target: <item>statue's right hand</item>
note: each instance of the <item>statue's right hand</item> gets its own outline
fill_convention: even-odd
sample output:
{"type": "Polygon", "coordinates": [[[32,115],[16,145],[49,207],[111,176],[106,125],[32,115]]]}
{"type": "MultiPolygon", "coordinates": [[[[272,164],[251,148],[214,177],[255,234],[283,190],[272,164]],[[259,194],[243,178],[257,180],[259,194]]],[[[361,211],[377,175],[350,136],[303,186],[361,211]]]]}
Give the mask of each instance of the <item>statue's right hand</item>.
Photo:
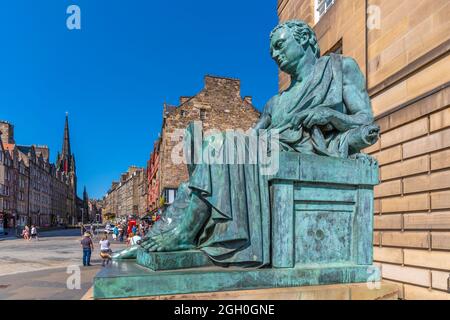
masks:
{"type": "Polygon", "coordinates": [[[298,113],[294,114],[293,114],[290,120],[291,128],[294,129],[298,129],[305,118],[308,116],[309,112],[308,110],[305,110],[298,113]]]}

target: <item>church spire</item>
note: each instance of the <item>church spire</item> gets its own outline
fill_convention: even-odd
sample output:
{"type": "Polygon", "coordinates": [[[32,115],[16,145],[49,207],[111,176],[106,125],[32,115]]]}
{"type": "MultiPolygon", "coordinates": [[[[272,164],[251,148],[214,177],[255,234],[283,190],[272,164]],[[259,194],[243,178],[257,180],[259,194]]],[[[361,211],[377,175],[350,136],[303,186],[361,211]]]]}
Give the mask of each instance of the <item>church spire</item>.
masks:
{"type": "Polygon", "coordinates": [[[65,158],[70,159],[71,155],[70,143],[69,130],[68,113],[66,112],[65,126],[64,133],[63,143],[62,150],[62,156],[65,158]]]}
{"type": "Polygon", "coordinates": [[[83,197],[83,202],[84,200],[86,204],[89,200],[89,197],[87,191],[86,186],[84,186],[83,197]]]}
{"type": "Polygon", "coordinates": [[[68,113],[66,112],[65,124],[63,140],[62,151],[58,159],[58,166],[59,170],[64,172],[67,173],[74,171],[71,150],[70,145],[69,126],[68,113]]]}

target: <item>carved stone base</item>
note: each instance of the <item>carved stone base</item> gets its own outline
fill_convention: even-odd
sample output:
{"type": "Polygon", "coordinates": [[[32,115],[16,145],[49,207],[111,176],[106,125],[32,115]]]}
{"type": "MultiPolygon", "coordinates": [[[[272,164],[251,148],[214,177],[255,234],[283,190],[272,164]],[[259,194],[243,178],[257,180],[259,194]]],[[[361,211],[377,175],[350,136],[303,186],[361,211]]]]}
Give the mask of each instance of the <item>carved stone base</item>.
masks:
{"type": "Polygon", "coordinates": [[[103,268],[96,276],[94,280],[94,299],[124,298],[133,297],[168,295],[191,293],[209,292],[289,287],[347,283],[358,283],[370,281],[379,281],[379,271],[373,266],[358,266],[341,264],[329,265],[325,267],[318,265],[276,269],[272,268],[262,269],[252,269],[209,267],[164,271],[154,271],[138,265],[133,261],[114,261],[110,267],[103,268]]]}
{"type": "MultiPolygon", "coordinates": [[[[399,300],[398,286],[384,282],[380,282],[369,288],[366,283],[310,286],[283,288],[248,290],[202,293],[172,295],[150,296],[144,297],[122,298],[117,300],[399,300]]],[[[84,296],[81,300],[94,300],[93,293],[93,287],[84,296]]]]}
{"type": "Polygon", "coordinates": [[[136,263],[144,267],[150,268],[155,271],[162,270],[191,269],[189,268],[205,267],[214,265],[207,255],[198,250],[167,252],[147,252],[142,249],[138,249],[136,263]]]}

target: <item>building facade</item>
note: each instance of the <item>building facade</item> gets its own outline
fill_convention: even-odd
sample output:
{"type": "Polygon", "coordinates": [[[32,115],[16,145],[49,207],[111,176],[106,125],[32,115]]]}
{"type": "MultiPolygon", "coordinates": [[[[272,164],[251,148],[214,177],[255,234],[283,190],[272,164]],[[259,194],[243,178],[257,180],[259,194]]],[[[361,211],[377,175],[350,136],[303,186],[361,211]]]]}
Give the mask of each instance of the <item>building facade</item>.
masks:
{"type": "MultiPolygon", "coordinates": [[[[26,146],[16,144],[14,137],[14,126],[6,121],[0,121],[1,142],[0,155],[0,220],[4,228],[13,228],[27,224],[32,224],[42,227],[48,227],[60,224],[73,224],[77,221],[75,216],[76,208],[76,175],[74,162],[68,165],[64,171],[61,166],[52,164],[50,160],[50,151],[48,147],[36,145],[26,146]]],[[[70,142],[68,136],[68,119],[66,116],[65,139],[63,146],[63,155],[65,147],[70,151],[70,142]]]]}
{"type": "Polygon", "coordinates": [[[111,187],[108,191],[103,200],[104,206],[104,213],[105,217],[110,217],[110,219],[125,218],[131,215],[141,217],[145,215],[147,211],[146,178],[146,171],[142,168],[135,166],[130,166],[127,171],[121,175],[120,182],[113,182],[111,187]]]}
{"type": "Polygon", "coordinates": [[[160,170],[160,144],[161,140],[157,139],[154,144],[153,150],[152,150],[149,161],[147,163],[147,187],[148,189],[147,198],[148,212],[154,212],[159,208],[160,202],[160,170]]]}
{"type": "Polygon", "coordinates": [[[14,191],[15,185],[13,180],[14,176],[14,160],[11,146],[14,144],[13,137],[13,128],[8,122],[0,122],[0,196],[0,233],[14,223],[14,217],[16,213],[16,204],[14,200],[14,191]]]}
{"type": "Polygon", "coordinates": [[[188,97],[181,97],[178,106],[164,105],[163,112],[163,122],[161,132],[161,137],[150,158],[152,166],[150,172],[153,189],[149,187],[149,195],[152,194],[151,204],[158,204],[161,195],[165,204],[170,204],[174,200],[178,186],[188,180],[188,171],[185,163],[178,164],[173,158],[173,153],[179,152],[178,156],[182,156],[181,142],[183,138],[183,131],[191,122],[198,121],[202,126],[204,134],[208,136],[208,131],[224,131],[228,129],[238,129],[246,131],[252,127],[259,118],[260,112],[253,106],[251,97],[241,97],[240,86],[240,80],[222,77],[210,76],[206,75],[204,79],[204,87],[198,94],[188,97]],[[154,180],[159,179],[159,184],[154,180]]]}
{"type": "MultiPolygon", "coordinates": [[[[407,299],[449,299],[450,247],[450,56],[450,3],[445,0],[415,0],[401,1],[379,0],[279,0],[277,9],[280,20],[301,19],[314,26],[322,52],[340,52],[355,59],[365,75],[375,117],[381,128],[381,139],[366,151],[379,161],[381,184],[375,188],[374,245],[374,259],[380,267],[385,280],[398,285],[401,298],[407,299]]],[[[280,72],[280,91],[289,86],[289,78],[280,72]]]]}

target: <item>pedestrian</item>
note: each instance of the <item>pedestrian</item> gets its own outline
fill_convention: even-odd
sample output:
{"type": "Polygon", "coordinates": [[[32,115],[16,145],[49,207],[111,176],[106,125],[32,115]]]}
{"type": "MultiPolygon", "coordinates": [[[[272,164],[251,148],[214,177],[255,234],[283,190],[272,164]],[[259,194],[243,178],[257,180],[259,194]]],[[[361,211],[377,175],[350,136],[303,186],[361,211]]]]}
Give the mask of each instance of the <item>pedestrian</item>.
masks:
{"type": "Polygon", "coordinates": [[[83,251],[83,265],[86,266],[91,266],[90,261],[91,255],[94,248],[91,238],[90,234],[87,231],[84,235],[83,239],[81,240],[81,244],[83,251]]]}
{"type": "Polygon", "coordinates": [[[118,236],[119,232],[119,230],[116,224],[113,229],[113,233],[112,238],[113,236],[113,240],[117,241],[118,236]]]}
{"type": "Polygon", "coordinates": [[[126,243],[127,247],[130,246],[131,246],[131,241],[134,235],[133,233],[129,233],[127,238],[126,243]]]}
{"type": "Polygon", "coordinates": [[[140,236],[136,234],[136,235],[133,236],[133,234],[130,238],[130,246],[137,245],[139,244],[142,238],[140,237],[142,236],[140,236]]]}
{"type": "Polygon", "coordinates": [[[102,266],[104,267],[109,264],[109,263],[111,260],[111,254],[112,252],[110,248],[110,243],[108,239],[107,238],[107,234],[105,234],[102,238],[99,243],[100,245],[100,255],[102,259],[102,266]]]}
{"type": "Polygon", "coordinates": [[[37,229],[35,225],[32,225],[31,232],[31,239],[36,239],[38,241],[39,239],[38,238],[37,229]]]}
{"type": "Polygon", "coordinates": [[[28,226],[26,225],[22,233],[22,235],[25,240],[29,240],[30,238],[30,231],[28,226]]]}
{"type": "Polygon", "coordinates": [[[136,225],[133,225],[131,231],[131,233],[136,234],[137,233],[137,229],[136,225]]]}
{"type": "Polygon", "coordinates": [[[123,229],[122,225],[119,225],[118,229],[119,233],[119,241],[122,242],[123,242],[124,234],[124,227],[123,229]]]}

